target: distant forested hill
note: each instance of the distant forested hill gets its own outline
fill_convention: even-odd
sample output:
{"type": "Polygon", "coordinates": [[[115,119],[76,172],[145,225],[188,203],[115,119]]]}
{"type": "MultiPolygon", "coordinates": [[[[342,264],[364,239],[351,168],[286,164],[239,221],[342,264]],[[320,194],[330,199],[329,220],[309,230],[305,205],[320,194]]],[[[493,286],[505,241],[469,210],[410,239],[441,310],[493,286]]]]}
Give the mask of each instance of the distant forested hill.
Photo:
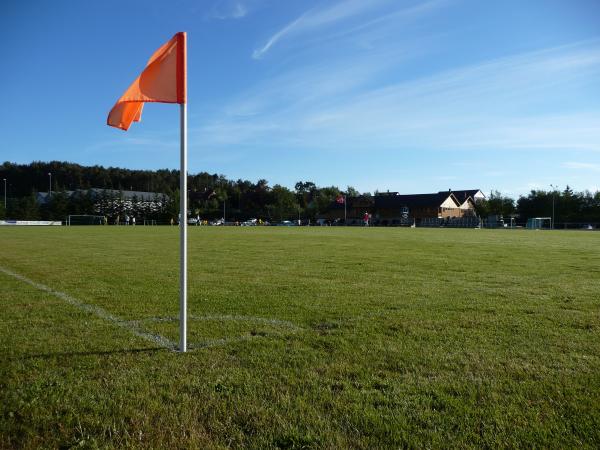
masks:
{"type": "MultiPolygon", "coordinates": [[[[156,171],[144,170],[134,170],[111,167],[106,168],[101,166],[83,166],[73,163],[57,161],[49,162],[33,162],[29,164],[14,164],[7,161],[0,166],[0,179],[8,179],[11,186],[11,195],[17,197],[28,195],[33,191],[40,192],[48,192],[51,173],[53,191],[95,188],[103,188],[121,190],[172,192],[179,186],[179,171],[165,169],[156,171]]],[[[212,178],[208,173],[201,176],[212,178]]]]}

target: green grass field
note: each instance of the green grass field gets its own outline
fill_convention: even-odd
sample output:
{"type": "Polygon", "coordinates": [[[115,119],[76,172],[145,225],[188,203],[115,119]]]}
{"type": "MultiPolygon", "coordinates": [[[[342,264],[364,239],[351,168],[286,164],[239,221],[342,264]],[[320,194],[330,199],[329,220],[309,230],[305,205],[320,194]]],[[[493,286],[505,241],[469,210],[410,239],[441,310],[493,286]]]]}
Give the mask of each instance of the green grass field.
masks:
{"type": "Polygon", "coordinates": [[[266,228],[189,228],[189,341],[194,349],[186,354],[174,352],[144,336],[160,336],[174,343],[178,338],[178,227],[3,228],[0,236],[0,448],[72,447],[241,448],[529,447],[600,447],[600,233],[424,229],[266,228]]]}

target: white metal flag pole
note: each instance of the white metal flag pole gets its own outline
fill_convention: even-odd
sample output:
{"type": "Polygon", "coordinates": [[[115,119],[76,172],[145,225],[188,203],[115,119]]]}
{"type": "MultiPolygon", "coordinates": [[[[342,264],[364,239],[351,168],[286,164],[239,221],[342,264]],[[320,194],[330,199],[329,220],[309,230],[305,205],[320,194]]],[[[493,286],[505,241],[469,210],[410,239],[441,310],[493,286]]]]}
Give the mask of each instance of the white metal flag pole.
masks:
{"type": "Polygon", "coordinates": [[[179,349],[182,353],[187,351],[187,104],[183,102],[180,106],[180,131],[181,135],[180,156],[180,235],[180,344],[179,349]]]}

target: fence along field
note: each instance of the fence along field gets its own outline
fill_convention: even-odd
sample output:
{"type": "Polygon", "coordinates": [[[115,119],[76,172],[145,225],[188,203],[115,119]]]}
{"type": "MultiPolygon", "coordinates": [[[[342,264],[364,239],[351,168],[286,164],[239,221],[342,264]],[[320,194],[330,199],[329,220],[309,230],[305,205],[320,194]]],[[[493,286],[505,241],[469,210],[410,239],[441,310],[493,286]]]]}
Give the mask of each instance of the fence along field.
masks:
{"type": "Polygon", "coordinates": [[[189,340],[193,351],[184,355],[169,350],[169,342],[177,342],[178,282],[178,227],[2,228],[0,235],[0,300],[2,309],[0,383],[0,447],[83,446],[173,446],[277,448],[324,447],[366,448],[394,446],[597,446],[600,442],[600,235],[596,233],[477,230],[252,227],[246,228],[192,227],[189,236],[189,340]]]}

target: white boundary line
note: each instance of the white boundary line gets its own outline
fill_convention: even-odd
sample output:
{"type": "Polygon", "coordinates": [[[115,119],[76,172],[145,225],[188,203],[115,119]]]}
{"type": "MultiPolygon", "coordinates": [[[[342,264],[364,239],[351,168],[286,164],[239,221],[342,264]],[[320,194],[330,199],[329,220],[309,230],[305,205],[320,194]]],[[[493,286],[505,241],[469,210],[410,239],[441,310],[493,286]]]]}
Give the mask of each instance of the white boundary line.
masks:
{"type": "MultiPolygon", "coordinates": [[[[177,350],[178,344],[159,334],[144,331],[140,326],[150,322],[178,322],[178,317],[154,317],[140,320],[126,321],[97,306],[84,303],[73,297],[63,292],[57,291],[43,284],[34,281],[24,276],[0,266],[0,272],[12,277],[42,291],[46,292],[83,311],[94,315],[130,332],[135,335],[170,350],[177,350]]],[[[242,321],[267,324],[273,326],[288,329],[288,333],[294,333],[304,329],[288,321],[250,316],[234,315],[213,315],[199,316],[189,315],[190,320],[242,321]]],[[[237,342],[255,339],[262,336],[238,336],[238,337],[207,339],[189,345],[189,349],[197,349],[223,345],[233,342],[237,342]]]]}
{"type": "Polygon", "coordinates": [[[0,266],[0,272],[17,279],[34,287],[50,294],[81,310],[94,315],[130,332],[131,333],[146,340],[159,345],[162,347],[173,350],[177,349],[176,343],[160,335],[146,332],[135,326],[134,322],[126,321],[116,316],[97,306],[86,304],[63,292],[57,291],[43,284],[34,281],[21,275],[4,268],[0,266]]]}

